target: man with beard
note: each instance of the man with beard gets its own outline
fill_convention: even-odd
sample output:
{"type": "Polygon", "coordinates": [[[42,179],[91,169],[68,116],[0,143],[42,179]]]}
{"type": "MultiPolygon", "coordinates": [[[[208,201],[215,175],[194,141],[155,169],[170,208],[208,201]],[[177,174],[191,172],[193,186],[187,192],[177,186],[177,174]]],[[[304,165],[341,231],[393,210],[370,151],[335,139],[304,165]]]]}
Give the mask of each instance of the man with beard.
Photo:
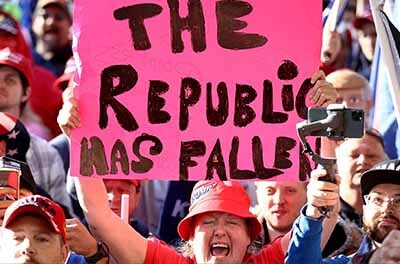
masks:
{"type": "Polygon", "coordinates": [[[363,201],[360,184],[361,177],[362,173],[370,169],[375,165],[387,159],[384,150],[383,141],[379,133],[374,129],[367,129],[364,136],[359,139],[349,139],[340,144],[336,149],[337,165],[338,173],[341,177],[341,181],[339,185],[340,205],[339,220],[323,252],[323,257],[328,257],[342,254],[349,255],[357,251],[363,235],[361,228],[362,226],[363,201]]]}
{"type": "Polygon", "coordinates": [[[339,192],[341,200],[341,207],[340,214],[341,218],[354,222],[360,227],[362,226],[361,216],[363,211],[363,204],[360,183],[362,173],[370,169],[377,164],[387,159],[384,150],[383,141],[379,133],[374,129],[367,129],[363,137],[359,139],[349,139],[340,144],[336,149],[337,165],[338,173],[341,177],[341,181],[339,187],[339,192]]]}
{"type": "MultiPolygon", "coordinates": [[[[361,188],[365,205],[363,207],[363,216],[364,228],[367,234],[362,243],[359,251],[355,258],[358,259],[365,259],[373,255],[375,249],[381,247],[382,243],[392,230],[400,230],[400,160],[391,160],[378,165],[371,170],[363,174],[361,181],[361,188]]],[[[397,250],[397,261],[400,260],[400,254],[397,250]]]]}
{"type": "Polygon", "coordinates": [[[53,72],[56,76],[60,76],[64,73],[65,66],[68,60],[72,55],[70,31],[72,20],[68,7],[67,0],[40,0],[37,5],[33,22],[32,27],[36,37],[36,46],[33,52],[35,63],[44,67],[53,72]]]}
{"type": "Polygon", "coordinates": [[[323,217],[318,221],[303,218],[309,225],[309,229],[294,229],[293,238],[298,239],[297,243],[292,243],[289,248],[288,253],[288,257],[285,263],[327,263],[331,264],[344,263],[399,263],[400,259],[400,252],[398,249],[398,239],[400,235],[400,160],[390,160],[381,163],[362,174],[361,183],[361,188],[363,200],[363,220],[366,233],[355,255],[351,257],[341,255],[330,259],[322,260],[319,244],[318,232],[320,236],[323,217]],[[314,239],[308,240],[311,235],[314,239]]]}

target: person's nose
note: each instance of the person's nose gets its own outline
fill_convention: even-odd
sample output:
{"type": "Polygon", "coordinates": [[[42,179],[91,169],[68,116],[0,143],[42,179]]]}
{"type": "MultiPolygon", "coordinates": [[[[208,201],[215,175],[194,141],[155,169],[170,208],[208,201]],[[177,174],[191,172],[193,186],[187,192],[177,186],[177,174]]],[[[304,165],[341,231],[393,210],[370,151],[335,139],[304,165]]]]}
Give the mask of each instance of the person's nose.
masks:
{"type": "Polygon", "coordinates": [[[346,100],[342,100],[341,103],[345,108],[350,108],[350,103],[346,100]]]}
{"type": "Polygon", "coordinates": [[[367,155],[361,154],[360,154],[357,160],[357,163],[360,165],[364,165],[368,164],[368,160],[366,156],[367,155]]]}
{"type": "Polygon", "coordinates": [[[217,221],[214,227],[214,235],[218,237],[222,237],[226,235],[226,226],[224,222],[222,221],[217,221]]]}
{"type": "Polygon", "coordinates": [[[395,212],[395,208],[392,202],[392,200],[385,200],[381,206],[381,213],[384,214],[388,215],[389,214],[393,214],[395,212]]]}
{"type": "Polygon", "coordinates": [[[272,200],[274,204],[283,204],[285,202],[285,198],[283,194],[284,193],[279,190],[277,190],[274,194],[272,200]]]}
{"type": "Polygon", "coordinates": [[[36,254],[36,250],[32,242],[29,238],[25,238],[21,245],[21,254],[30,256],[34,256],[36,254]]]}

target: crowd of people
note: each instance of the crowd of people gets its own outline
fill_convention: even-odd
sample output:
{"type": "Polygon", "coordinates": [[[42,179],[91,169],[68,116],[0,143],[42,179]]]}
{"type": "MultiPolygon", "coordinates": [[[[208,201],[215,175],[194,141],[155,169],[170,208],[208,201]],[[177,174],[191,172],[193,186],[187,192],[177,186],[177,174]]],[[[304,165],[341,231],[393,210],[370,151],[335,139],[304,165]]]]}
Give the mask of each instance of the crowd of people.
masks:
{"type": "Polygon", "coordinates": [[[172,181],[80,178],[69,175],[69,138],[74,129],[81,126],[78,101],[74,96],[75,85],[73,78],[76,67],[72,54],[72,17],[73,0],[14,0],[0,5],[0,175],[0,263],[82,263],[339,263],[400,263],[400,252],[396,250],[400,233],[400,159],[387,154],[385,141],[380,132],[374,127],[370,117],[374,104],[369,81],[377,36],[371,12],[366,1],[348,1],[341,22],[335,29],[324,27],[321,54],[321,66],[310,80],[313,86],[309,95],[315,105],[322,107],[335,103],[341,104],[348,108],[362,109],[365,114],[365,128],[363,137],[336,141],[322,138],[321,153],[337,159],[337,174],[334,182],[323,181],[326,171],[319,168],[313,170],[308,180],[304,182],[259,181],[251,182],[219,181],[177,182],[172,181]],[[16,172],[20,175],[17,187],[4,172],[16,172]],[[332,210],[327,213],[320,208],[328,208],[332,210]]]}

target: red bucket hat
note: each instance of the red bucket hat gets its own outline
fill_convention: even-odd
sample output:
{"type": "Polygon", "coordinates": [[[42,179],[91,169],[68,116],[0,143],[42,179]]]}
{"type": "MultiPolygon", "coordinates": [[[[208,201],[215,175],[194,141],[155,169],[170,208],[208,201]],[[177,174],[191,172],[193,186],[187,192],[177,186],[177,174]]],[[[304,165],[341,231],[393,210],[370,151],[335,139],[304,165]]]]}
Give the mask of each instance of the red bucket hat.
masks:
{"type": "Polygon", "coordinates": [[[58,204],[51,200],[45,197],[38,195],[32,195],[16,201],[9,206],[6,211],[3,222],[2,227],[5,228],[17,217],[21,215],[30,213],[41,216],[50,223],[54,231],[62,236],[64,243],[66,242],[66,222],[64,213],[62,208],[58,204]]]}
{"type": "Polygon", "coordinates": [[[16,69],[17,70],[23,74],[28,81],[29,85],[32,85],[32,68],[31,61],[28,59],[23,55],[19,53],[14,52],[8,48],[5,48],[0,50],[0,64],[6,65],[16,69]]]}
{"type": "Polygon", "coordinates": [[[227,213],[247,219],[250,221],[249,230],[250,239],[254,240],[258,237],[261,231],[261,225],[255,216],[249,210],[250,204],[250,200],[244,188],[237,182],[223,181],[219,182],[203,181],[199,181],[194,187],[191,196],[191,204],[189,208],[189,212],[184,219],[182,219],[178,226],[178,233],[183,240],[189,240],[193,232],[192,220],[194,216],[208,212],[220,212],[227,213]]]}

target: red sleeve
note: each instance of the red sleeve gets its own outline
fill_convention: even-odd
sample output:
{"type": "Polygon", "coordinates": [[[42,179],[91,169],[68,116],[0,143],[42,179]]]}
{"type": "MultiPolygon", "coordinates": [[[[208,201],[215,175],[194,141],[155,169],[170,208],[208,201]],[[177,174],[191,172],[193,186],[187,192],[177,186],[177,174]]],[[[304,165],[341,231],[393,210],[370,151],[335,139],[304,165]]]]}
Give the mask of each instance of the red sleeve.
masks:
{"type": "Polygon", "coordinates": [[[282,237],[280,236],[264,247],[260,252],[256,254],[250,255],[246,258],[245,257],[244,263],[254,263],[254,264],[258,263],[279,264],[284,264],[284,253],[281,246],[281,241],[282,237]]]}
{"type": "Polygon", "coordinates": [[[194,261],[189,258],[184,257],[178,253],[173,248],[162,241],[153,237],[148,239],[148,243],[146,255],[144,263],[147,264],[167,263],[174,264],[194,264],[194,261]]]}

